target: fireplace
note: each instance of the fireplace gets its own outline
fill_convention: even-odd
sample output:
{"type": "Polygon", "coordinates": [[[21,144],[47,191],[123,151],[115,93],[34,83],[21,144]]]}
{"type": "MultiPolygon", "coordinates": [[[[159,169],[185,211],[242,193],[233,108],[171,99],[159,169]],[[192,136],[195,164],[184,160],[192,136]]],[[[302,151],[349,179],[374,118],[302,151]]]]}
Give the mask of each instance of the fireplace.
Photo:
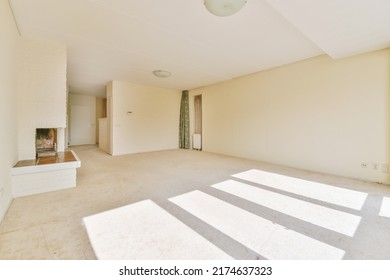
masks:
{"type": "Polygon", "coordinates": [[[51,156],[55,156],[57,151],[57,129],[55,128],[37,128],[36,131],[35,146],[36,144],[36,155],[39,159],[39,157],[51,156]]]}

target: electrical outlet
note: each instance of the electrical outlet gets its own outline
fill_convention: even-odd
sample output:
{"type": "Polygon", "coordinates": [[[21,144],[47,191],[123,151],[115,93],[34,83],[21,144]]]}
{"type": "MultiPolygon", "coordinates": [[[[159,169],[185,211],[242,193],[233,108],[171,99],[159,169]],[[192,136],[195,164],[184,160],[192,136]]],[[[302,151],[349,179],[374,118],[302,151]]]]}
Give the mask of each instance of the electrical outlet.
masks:
{"type": "Polygon", "coordinates": [[[374,170],[378,170],[379,168],[379,164],[377,163],[373,163],[372,166],[373,171],[374,170]]]}
{"type": "Polygon", "coordinates": [[[387,164],[382,164],[382,167],[381,168],[383,173],[389,173],[389,165],[387,164]]]}
{"type": "Polygon", "coordinates": [[[361,163],[361,168],[367,168],[368,166],[368,164],[366,163],[361,163]]]}

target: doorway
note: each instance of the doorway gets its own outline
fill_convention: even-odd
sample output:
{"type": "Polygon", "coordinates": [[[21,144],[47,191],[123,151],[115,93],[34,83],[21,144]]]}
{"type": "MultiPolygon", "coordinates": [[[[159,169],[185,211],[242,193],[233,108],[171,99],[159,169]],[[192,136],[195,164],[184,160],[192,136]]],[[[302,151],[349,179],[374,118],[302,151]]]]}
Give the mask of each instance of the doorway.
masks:
{"type": "Polygon", "coordinates": [[[193,144],[193,148],[196,149],[201,150],[202,148],[202,95],[198,95],[194,96],[194,116],[195,114],[194,121],[194,129],[193,144]]]}
{"type": "Polygon", "coordinates": [[[95,120],[91,118],[91,114],[92,114],[90,106],[80,105],[71,105],[71,116],[70,129],[71,127],[70,136],[70,145],[76,145],[95,144],[96,140],[95,135],[96,135],[95,126],[95,120]]]}

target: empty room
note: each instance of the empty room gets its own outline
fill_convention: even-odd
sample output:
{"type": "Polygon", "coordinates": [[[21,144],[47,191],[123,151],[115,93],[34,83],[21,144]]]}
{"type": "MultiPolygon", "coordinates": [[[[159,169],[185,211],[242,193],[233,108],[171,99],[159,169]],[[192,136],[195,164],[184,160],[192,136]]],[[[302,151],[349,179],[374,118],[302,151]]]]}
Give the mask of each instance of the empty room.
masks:
{"type": "Polygon", "coordinates": [[[390,260],[390,2],[385,0],[204,0],[185,1],[181,0],[0,0],[0,113],[0,260],[390,260]]]}

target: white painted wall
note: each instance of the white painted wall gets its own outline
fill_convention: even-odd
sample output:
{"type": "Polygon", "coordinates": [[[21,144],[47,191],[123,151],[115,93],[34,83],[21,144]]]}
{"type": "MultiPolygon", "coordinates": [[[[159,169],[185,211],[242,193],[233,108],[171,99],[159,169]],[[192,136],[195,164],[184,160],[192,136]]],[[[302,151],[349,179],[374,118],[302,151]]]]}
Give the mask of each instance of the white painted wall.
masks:
{"type": "Polygon", "coordinates": [[[389,164],[390,132],[390,49],[384,50],[337,60],[322,56],[274,69],[257,73],[200,89],[191,91],[191,96],[203,93],[203,150],[253,159],[315,171],[378,182],[390,183],[389,174],[372,168],[372,163],[389,164]],[[363,162],[368,164],[368,168],[361,168],[363,162]]]}
{"type": "Polygon", "coordinates": [[[70,93],[69,96],[70,116],[69,131],[69,139],[70,145],[75,145],[96,144],[96,98],[97,97],[93,96],[74,94],[70,93]]]}
{"type": "Polygon", "coordinates": [[[17,64],[18,50],[20,41],[18,32],[8,4],[8,0],[0,0],[0,78],[0,134],[0,198],[0,222],[1,222],[12,200],[12,189],[11,168],[17,161],[17,149],[16,108],[16,88],[17,64]]]}
{"type": "Polygon", "coordinates": [[[108,112],[109,124],[111,123],[112,136],[111,141],[111,151],[112,155],[116,155],[178,148],[178,140],[179,118],[181,91],[153,87],[133,84],[113,80],[112,85],[112,100],[108,98],[109,109],[108,112]]]}
{"type": "Polygon", "coordinates": [[[47,128],[66,127],[66,48],[62,45],[27,38],[23,38],[21,44],[19,55],[18,78],[18,85],[17,89],[18,95],[18,142],[19,160],[30,159],[35,158],[35,128],[47,128]]]}

